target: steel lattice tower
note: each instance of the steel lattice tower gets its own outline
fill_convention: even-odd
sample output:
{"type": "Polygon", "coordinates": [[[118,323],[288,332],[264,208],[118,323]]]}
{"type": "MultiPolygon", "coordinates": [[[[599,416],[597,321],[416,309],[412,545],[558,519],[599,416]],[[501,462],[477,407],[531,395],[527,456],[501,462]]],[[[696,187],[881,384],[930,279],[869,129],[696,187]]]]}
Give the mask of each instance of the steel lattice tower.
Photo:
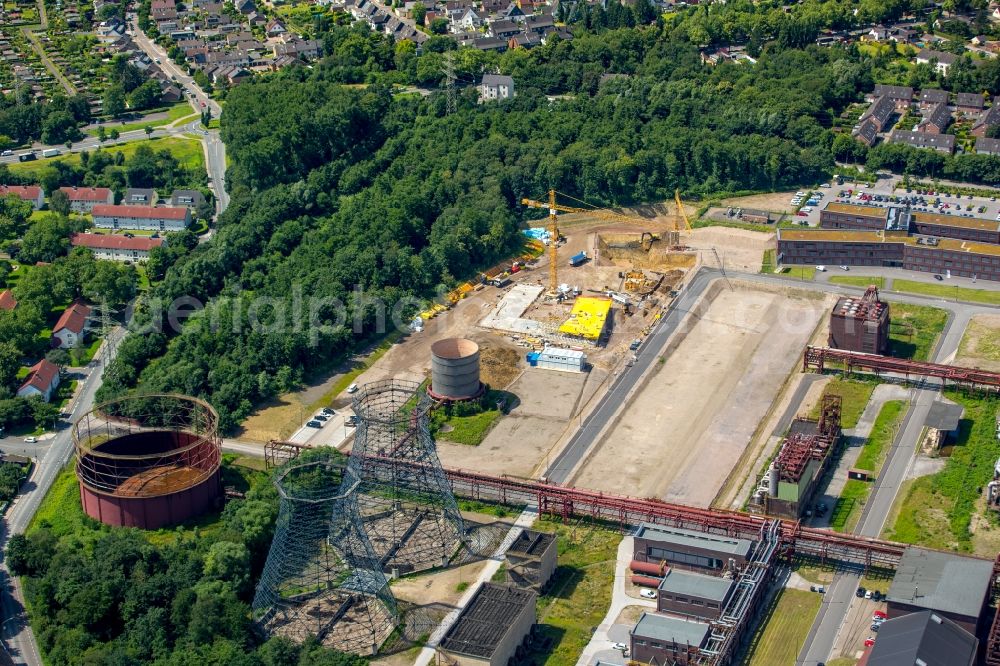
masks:
{"type": "Polygon", "coordinates": [[[452,491],[443,472],[429,428],[429,399],[418,383],[399,380],[387,380],[366,384],[355,397],[353,408],[359,420],[355,440],[348,464],[352,477],[360,480],[357,490],[359,507],[365,524],[365,530],[384,571],[394,576],[424,569],[447,565],[459,548],[467,544],[465,528],[452,491]]]}
{"type": "Polygon", "coordinates": [[[357,502],[358,479],[334,460],[335,452],[319,460],[289,462],[274,478],[280,495],[280,509],[274,537],[252,606],[254,619],[266,634],[285,636],[299,642],[313,634],[326,646],[357,654],[375,654],[398,624],[398,610],[379,561],[364,531],[357,502]]]}

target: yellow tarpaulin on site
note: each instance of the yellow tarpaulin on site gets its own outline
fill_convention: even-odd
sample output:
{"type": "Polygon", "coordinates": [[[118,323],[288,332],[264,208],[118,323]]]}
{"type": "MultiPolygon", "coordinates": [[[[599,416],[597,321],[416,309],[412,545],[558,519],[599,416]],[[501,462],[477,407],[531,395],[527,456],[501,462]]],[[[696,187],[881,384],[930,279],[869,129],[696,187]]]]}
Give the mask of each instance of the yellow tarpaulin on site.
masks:
{"type": "Polygon", "coordinates": [[[604,329],[612,303],[611,299],[591,297],[578,297],[575,302],[569,318],[560,326],[559,331],[565,334],[591,340],[599,339],[604,329]]]}

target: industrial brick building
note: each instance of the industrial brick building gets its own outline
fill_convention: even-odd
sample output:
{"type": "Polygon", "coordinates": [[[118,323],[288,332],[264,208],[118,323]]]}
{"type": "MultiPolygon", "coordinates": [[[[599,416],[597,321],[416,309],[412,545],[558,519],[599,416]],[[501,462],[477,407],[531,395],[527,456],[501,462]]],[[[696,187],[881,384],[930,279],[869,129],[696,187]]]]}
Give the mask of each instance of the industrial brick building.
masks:
{"type": "Polygon", "coordinates": [[[536,621],[536,605],[537,595],[534,591],[495,583],[483,583],[442,640],[440,646],[441,651],[454,662],[462,666],[507,666],[508,662],[520,653],[520,649],[536,621]]]}
{"type": "Polygon", "coordinates": [[[634,537],[634,553],[631,567],[633,571],[644,571],[643,564],[658,568],[662,573],[662,564],[685,569],[718,572],[728,568],[741,568],[746,564],[752,549],[752,541],[721,535],[643,523],[637,530],[634,537]]]}
{"type": "Polygon", "coordinates": [[[695,661],[699,656],[701,647],[706,644],[711,627],[707,622],[648,613],[644,613],[630,633],[631,659],[636,662],[658,666],[685,666],[695,661]]]}
{"type": "Polygon", "coordinates": [[[507,580],[517,586],[531,589],[539,592],[545,588],[557,566],[557,543],[555,534],[523,529],[506,552],[506,564],[507,580]]]}
{"type": "Polygon", "coordinates": [[[820,420],[798,418],[792,421],[788,434],[754,495],[751,507],[771,515],[794,519],[800,518],[810,506],[840,440],[841,398],[835,395],[826,395],[822,402],[820,420]]]}
{"type": "Polygon", "coordinates": [[[718,620],[727,602],[732,595],[735,584],[734,578],[711,576],[699,573],[671,568],[666,571],[664,577],[657,590],[657,611],[665,613],[688,616],[709,620],[718,620]]]}
{"type": "Polygon", "coordinates": [[[959,555],[913,547],[908,547],[903,554],[887,595],[889,619],[929,610],[950,620],[969,633],[976,635],[980,619],[988,602],[992,582],[993,562],[959,555]]]}
{"type": "Polygon", "coordinates": [[[841,297],[831,313],[828,344],[832,348],[876,354],[887,355],[889,344],[890,314],[889,304],[881,301],[876,288],[872,285],[861,298],[841,297]]]}
{"type": "Polygon", "coordinates": [[[777,229],[778,262],[789,265],[810,264],[841,264],[855,266],[895,267],[918,271],[953,275],[1000,281],[1000,245],[962,241],[954,239],[879,232],[777,229]]]}

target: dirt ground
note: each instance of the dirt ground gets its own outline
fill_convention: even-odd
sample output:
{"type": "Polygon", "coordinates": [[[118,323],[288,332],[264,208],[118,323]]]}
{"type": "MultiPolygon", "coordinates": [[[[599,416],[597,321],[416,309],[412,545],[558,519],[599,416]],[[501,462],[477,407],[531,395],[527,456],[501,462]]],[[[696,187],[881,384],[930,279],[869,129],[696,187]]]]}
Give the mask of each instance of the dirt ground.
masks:
{"type": "Polygon", "coordinates": [[[592,489],[648,497],[657,497],[694,506],[709,506],[740,457],[779,388],[797,363],[799,352],[824,312],[822,301],[790,296],[782,293],[737,287],[736,291],[721,290],[676,348],[636,395],[578,473],[573,483],[592,489]]]}
{"type": "Polygon", "coordinates": [[[390,585],[393,594],[397,599],[421,605],[431,602],[456,606],[466,588],[474,583],[487,564],[486,560],[465,565],[408,577],[392,581],[390,585]],[[462,583],[466,584],[460,589],[462,583]]]}
{"type": "Polygon", "coordinates": [[[753,272],[758,272],[762,266],[764,251],[775,247],[775,234],[723,227],[702,227],[682,236],[682,242],[700,251],[702,263],[716,268],[721,260],[725,268],[753,272]],[[714,256],[717,251],[718,259],[714,256]]]}
{"type": "Polygon", "coordinates": [[[571,424],[572,419],[603,382],[608,374],[596,369],[584,374],[565,373],[529,367],[508,389],[517,396],[518,404],[498,422],[479,446],[474,447],[437,441],[438,453],[443,465],[499,475],[504,474],[528,478],[534,476],[539,465],[544,465],[556,444],[571,424]]]}
{"type": "Polygon", "coordinates": [[[725,199],[720,202],[725,206],[729,206],[765,210],[773,212],[792,212],[793,208],[790,203],[795,194],[795,190],[788,192],[784,192],[761,194],[725,199]]]}
{"type": "Polygon", "coordinates": [[[1000,315],[977,315],[971,319],[959,346],[955,361],[955,365],[978,368],[991,371],[1000,371],[1000,315]]]}

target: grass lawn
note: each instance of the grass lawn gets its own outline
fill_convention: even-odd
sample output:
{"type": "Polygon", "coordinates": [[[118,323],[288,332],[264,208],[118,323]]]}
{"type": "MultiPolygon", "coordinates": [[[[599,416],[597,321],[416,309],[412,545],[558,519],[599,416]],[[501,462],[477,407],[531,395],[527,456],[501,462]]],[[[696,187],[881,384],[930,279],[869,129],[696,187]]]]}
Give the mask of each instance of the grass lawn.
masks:
{"type": "Polygon", "coordinates": [[[559,521],[539,520],[534,528],[557,533],[558,544],[558,565],[554,573],[548,593],[538,599],[538,621],[541,632],[552,640],[552,644],[545,652],[534,651],[526,655],[525,663],[531,662],[539,666],[570,666],[574,665],[610,606],[617,549],[622,536],[616,531],[581,521],[566,523],[559,521]]]}
{"type": "Polygon", "coordinates": [[[797,589],[785,588],[778,594],[776,602],[768,610],[760,628],[753,637],[748,655],[744,662],[750,666],[793,666],[802,647],[821,604],[822,595],[797,589]]]}
{"type": "Polygon", "coordinates": [[[764,253],[762,261],[762,266],[760,272],[769,274],[774,273],[776,264],[776,249],[767,249],[764,253]]]}
{"type": "Polygon", "coordinates": [[[480,444],[502,414],[499,410],[494,409],[470,416],[452,416],[441,422],[442,427],[435,435],[439,439],[465,445],[476,446],[480,444]]]}
{"type": "MultiPolygon", "coordinates": [[[[162,137],[151,139],[142,139],[100,149],[109,154],[123,153],[127,159],[133,156],[137,148],[141,145],[146,145],[155,150],[169,150],[182,166],[191,169],[204,171],[204,158],[200,140],[175,137],[162,137]]],[[[8,165],[10,172],[37,178],[54,162],[60,162],[79,167],[80,159],[80,153],[70,153],[56,158],[20,163],[13,163],[8,165]]]]}
{"type": "MultiPolygon", "coordinates": [[[[907,407],[907,401],[888,401],[883,406],[873,426],[870,437],[863,447],[854,468],[872,471],[876,477],[885,459],[907,407]]],[[[843,490],[832,511],[830,528],[839,531],[852,531],[856,525],[872,487],[872,482],[849,479],[846,483],[843,490]]]]}
{"type": "Polygon", "coordinates": [[[93,358],[101,344],[102,338],[96,336],[89,345],[84,348],[70,350],[71,367],[82,367],[87,365],[93,358]]]}
{"type": "Polygon", "coordinates": [[[947,319],[947,311],[938,308],[900,303],[892,303],[890,309],[891,324],[890,329],[890,355],[915,360],[928,360],[940,334],[943,330],[947,319]]]}
{"type": "MultiPolygon", "coordinates": [[[[48,525],[58,538],[86,538],[112,529],[87,517],[82,510],[73,460],[57,476],[26,531],[30,533],[43,525],[48,525]]],[[[180,526],[141,532],[151,544],[163,545],[183,539],[192,542],[222,528],[219,512],[210,512],[180,526]]],[[[237,456],[228,453],[224,458],[222,472],[224,484],[244,491],[252,485],[270,482],[265,473],[238,464],[237,456]]]]}
{"type": "Polygon", "coordinates": [[[836,275],[829,278],[830,283],[861,287],[865,288],[873,284],[880,289],[884,289],[885,281],[885,277],[865,276],[856,276],[836,275]]]}
{"type": "Polygon", "coordinates": [[[807,281],[812,281],[815,276],[816,270],[814,266],[790,266],[782,269],[781,273],[795,279],[807,281]]]}
{"type": "Polygon", "coordinates": [[[958,300],[995,305],[1000,305],[1000,291],[996,291],[963,287],[941,283],[929,283],[899,279],[893,281],[894,290],[904,292],[938,297],[948,300],[958,300]]]}
{"type": "MultiPolygon", "coordinates": [[[[995,396],[971,396],[955,391],[945,391],[945,396],[966,408],[957,438],[943,469],[935,474],[918,478],[900,491],[900,496],[894,509],[895,521],[890,520],[885,536],[893,540],[936,548],[975,552],[973,537],[970,527],[984,487],[993,478],[993,466],[1000,453],[1000,445],[995,434],[995,419],[1000,402],[995,396]]],[[[997,549],[990,548],[988,552],[978,553],[994,557],[997,549]]]]}
{"type": "MultiPolygon", "coordinates": [[[[876,384],[869,381],[835,378],[829,383],[824,391],[824,395],[839,395],[842,399],[841,415],[843,429],[855,427],[869,400],[876,384]]],[[[820,415],[821,403],[813,407],[810,418],[818,419],[820,415]]]]}

